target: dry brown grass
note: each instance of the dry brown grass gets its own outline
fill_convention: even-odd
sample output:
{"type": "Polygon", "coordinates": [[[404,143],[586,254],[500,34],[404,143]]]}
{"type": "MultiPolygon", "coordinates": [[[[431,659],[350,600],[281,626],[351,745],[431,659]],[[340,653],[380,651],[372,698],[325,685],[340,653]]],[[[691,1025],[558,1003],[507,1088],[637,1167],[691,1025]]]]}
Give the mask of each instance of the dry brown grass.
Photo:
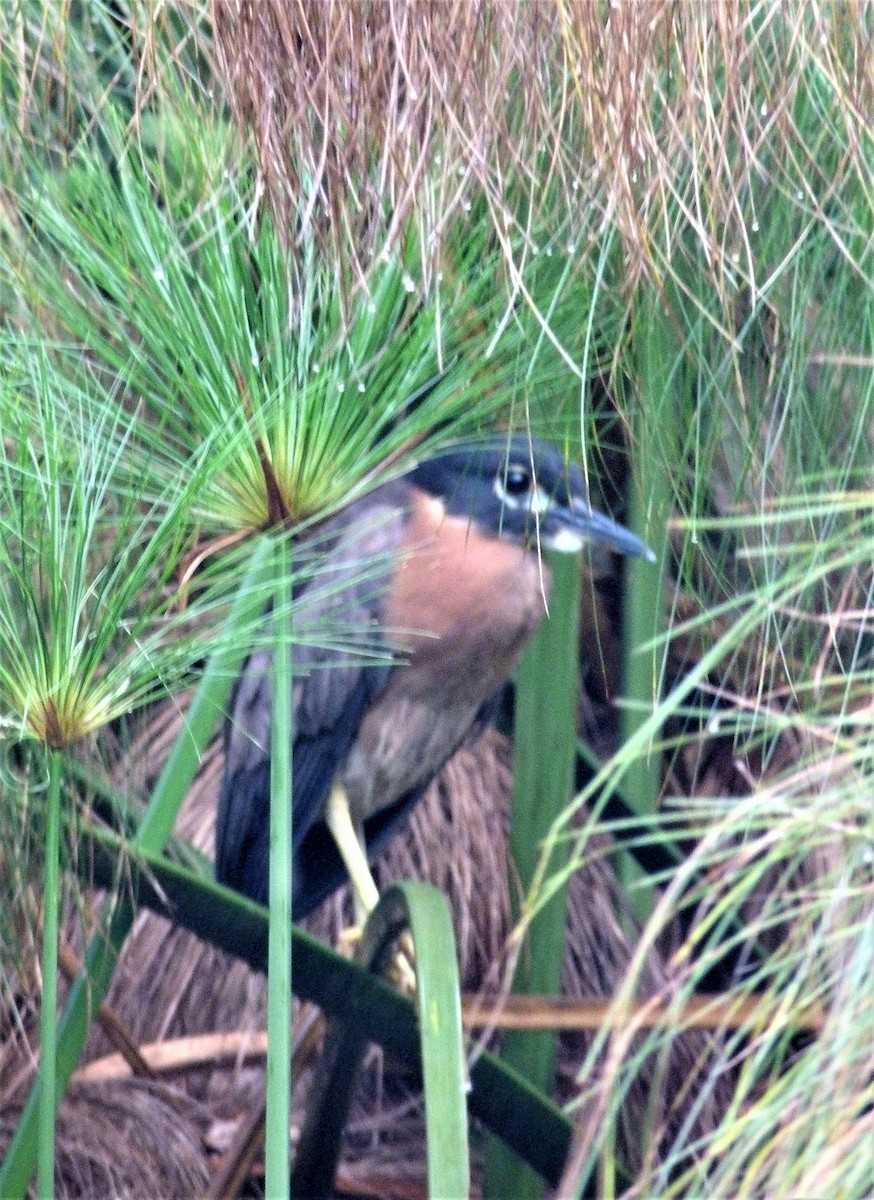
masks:
{"type": "Polygon", "coordinates": [[[525,4],[488,0],[416,5],[395,0],[368,6],[309,0],[212,0],[219,58],[237,119],[254,137],[267,189],[292,244],[307,229],[363,275],[373,257],[391,252],[412,219],[427,263],[433,264],[445,230],[484,195],[505,250],[511,250],[511,230],[527,236],[542,218],[576,236],[598,238],[610,222],[625,241],[629,282],[643,271],[661,280],[685,237],[702,246],[717,287],[731,270],[751,259],[750,228],[756,229],[755,191],[763,172],[807,193],[800,199],[820,215],[834,179],[822,180],[816,149],[794,125],[795,99],[814,76],[838,98],[849,146],[844,171],[867,177],[862,145],[874,102],[872,32],[864,4],[689,2],[654,0],[607,4],[581,0],[525,4]]]}

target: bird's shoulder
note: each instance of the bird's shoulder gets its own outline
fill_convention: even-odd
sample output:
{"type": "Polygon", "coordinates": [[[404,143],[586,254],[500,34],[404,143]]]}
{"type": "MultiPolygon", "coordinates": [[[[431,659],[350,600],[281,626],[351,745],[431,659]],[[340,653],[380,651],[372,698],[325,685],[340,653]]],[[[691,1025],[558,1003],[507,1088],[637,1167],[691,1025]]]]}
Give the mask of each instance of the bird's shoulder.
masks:
{"type": "MultiPolygon", "coordinates": [[[[387,484],[341,510],[295,544],[293,551],[295,577],[292,619],[293,640],[293,716],[296,741],[334,726],[348,709],[355,693],[376,693],[384,682],[391,663],[383,634],[382,608],[384,597],[401,551],[410,510],[410,489],[401,481],[387,484]]],[[[251,653],[233,691],[225,742],[245,758],[269,753],[272,649],[266,646],[251,653]]],[[[265,614],[265,638],[272,614],[265,614]]]]}

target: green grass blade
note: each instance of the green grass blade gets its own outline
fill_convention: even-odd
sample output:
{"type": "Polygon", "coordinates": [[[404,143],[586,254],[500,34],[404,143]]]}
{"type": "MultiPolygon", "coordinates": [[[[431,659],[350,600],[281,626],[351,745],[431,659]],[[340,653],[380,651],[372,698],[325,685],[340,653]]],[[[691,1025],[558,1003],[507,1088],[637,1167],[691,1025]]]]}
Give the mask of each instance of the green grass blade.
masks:
{"type": "Polygon", "coordinates": [[[266,1194],[273,1200],[289,1196],[290,1169],[291,1071],[292,970],[290,941],[292,890],[291,868],[292,826],[292,638],[290,566],[290,541],[281,537],[276,544],[276,641],[273,656],[270,786],[269,879],[268,1005],[267,1014],[268,1049],[266,1086],[269,1099],[266,1117],[265,1168],[266,1194]]]}
{"type": "MultiPolygon", "coordinates": [[[[469,1172],[465,1067],[458,972],[453,928],[446,898],[430,886],[408,881],[388,888],[368,921],[355,960],[377,975],[390,969],[397,935],[409,929],[415,949],[417,985],[416,1000],[425,1104],[428,1196],[464,1199],[469,1193],[469,1172]]],[[[299,1147],[292,1187],[294,1197],[317,1199],[331,1192],[346,1118],[367,1039],[354,1007],[350,1006],[329,1030],[321,1066],[313,1087],[307,1119],[299,1147]]]]}
{"type": "MultiPolygon", "coordinates": [[[[56,1080],[57,1093],[56,1104],[62,1095],[77,1064],[97,1005],[108,989],[116,963],[117,952],[133,922],[134,910],[125,902],[114,906],[110,921],[92,940],[86,952],[83,970],[74,982],[57,1029],[56,1080]]],[[[0,1167],[0,1195],[6,1200],[17,1200],[24,1197],[37,1163],[38,1114],[41,1103],[42,1090],[37,1076],[0,1167]]]]}
{"type": "MultiPolygon", "coordinates": [[[[163,770],[133,844],[141,852],[159,852],[169,835],[182,802],[199,766],[200,757],[212,735],[218,714],[224,711],[232,684],[247,650],[229,637],[209,662],[186,717],[186,721],[163,770]]],[[[136,915],[130,903],[115,904],[110,919],[91,940],[86,952],[83,969],[71,987],[57,1030],[56,1079],[58,1103],[77,1064],[96,1008],[106,994],[120,949],[136,915]]],[[[23,1197],[36,1166],[37,1148],[36,1130],[41,1091],[39,1077],[32,1088],[0,1168],[0,1196],[12,1200],[23,1197]]],[[[228,620],[231,631],[252,615],[250,611],[255,595],[260,606],[264,592],[258,588],[272,568],[272,546],[265,540],[254,550],[249,570],[228,620]]]]}
{"type": "Polygon", "coordinates": [[[56,1065],[57,976],[58,968],[60,820],[62,757],[59,751],[50,751],[48,758],[49,773],[47,795],[46,859],[44,882],[44,905],[42,975],[43,986],[40,1019],[40,1102],[39,1109],[37,1194],[41,1200],[50,1200],[54,1193],[56,1092],[56,1065]]]}
{"type": "MultiPolygon", "coordinates": [[[[565,866],[568,852],[555,850],[549,864],[542,863],[542,845],[555,819],[566,806],[571,794],[576,744],[577,678],[577,651],[581,570],[576,557],[552,555],[553,583],[549,615],[536,634],[517,671],[514,776],[510,846],[524,895],[541,876],[565,866]]],[[[564,887],[533,917],[513,985],[518,993],[557,995],[565,947],[566,899],[564,887]]],[[[556,1041],[554,1033],[509,1033],[503,1041],[502,1060],[543,1092],[549,1095],[554,1079],[556,1041]]],[[[502,1144],[492,1140],[487,1156],[485,1195],[493,1197],[535,1197],[543,1195],[543,1181],[502,1144]]]]}
{"type": "MultiPolygon", "coordinates": [[[[669,547],[667,528],[674,492],[667,465],[674,457],[667,451],[637,455],[629,496],[628,522],[631,529],[657,548],[658,564],[631,558],[625,562],[622,687],[625,702],[621,716],[621,741],[630,740],[654,709],[660,688],[659,652],[656,647],[644,652],[640,647],[652,644],[662,630],[669,547]]],[[[641,447],[670,446],[676,438],[676,347],[660,297],[650,288],[642,301],[637,330],[639,391],[648,401],[636,408],[635,443],[641,447]]],[[[628,764],[622,787],[635,812],[647,821],[658,813],[662,774],[660,753],[650,748],[628,764]]],[[[644,922],[652,910],[653,890],[645,884],[646,874],[631,854],[617,854],[617,872],[637,916],[644,922]]]]}
{"type": "Polygon", "coordinates": [[[417,988],[416,998],[422,1049],[422,1065],[426,1120],[428,1186],[431,1197],[461,1197],[469,1195],[469,1173],[467,1106],[467,1085],[456,946],[450,910],[446,898],[433,888],[416,882],[396,884],[386,895],[383,911],[386,925],[391,923],[390,904],[401,910],[409,927],[415,949],[417,988]]]}

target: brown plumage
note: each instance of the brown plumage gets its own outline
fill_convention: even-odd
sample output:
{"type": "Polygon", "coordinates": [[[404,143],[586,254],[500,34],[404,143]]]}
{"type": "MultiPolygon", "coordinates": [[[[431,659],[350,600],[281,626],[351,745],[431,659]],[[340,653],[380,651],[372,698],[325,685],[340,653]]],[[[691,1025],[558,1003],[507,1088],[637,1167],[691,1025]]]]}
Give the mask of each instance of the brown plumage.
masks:
{"type": "MultiPolygon", "coordinates": [[[[407,475],[350,504],[320,529],[317,551],[305,541],[296,554],[315,558],[322,573],[301,592],[295,664],[298,674],[293,691],[292,910],[296,920],[311,912],[342,883],[348,868],[362,908],[372,907],[376,893],[367,866],[405,820],[435,775],[464,741],[485,727],[492,707],[544,613],[548,578],[539,556],[541,546],[575,554],[588,540],[626,554],[653,557],[640,539],[591,508],[582,472],[553,448],[524,437],[497,436],[425,460],[407,475]],[[381,662],[320,647],[316,640],[340,626],[384,654],[381,662]]],[[[226,767],[219,800],[216,869],[217,879],[264,903],[267,897],[271,724],[271,656],[262,650],[249,658],[236,687],[226,732],[226,767]]]]}

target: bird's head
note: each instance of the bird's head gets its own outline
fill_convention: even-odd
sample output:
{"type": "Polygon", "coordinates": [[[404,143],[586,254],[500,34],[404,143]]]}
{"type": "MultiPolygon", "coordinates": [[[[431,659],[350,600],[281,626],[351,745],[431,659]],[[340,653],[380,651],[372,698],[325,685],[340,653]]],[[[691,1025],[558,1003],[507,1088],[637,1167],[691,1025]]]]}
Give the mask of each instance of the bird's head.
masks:
{"type": "Polygon", "coordinates": [[[623,554],[655,561],[655,555],[637,536],[591,507],[582,472],[576,463],[568,463],[556,447],[523,436],[501,437],[468,443],[423,461],[408,476],[410,482],[441,501],[449,516],[468,517],[482,532],[533,547],[537,545],[567,553],[577,553],[587,543],[601,545],[623,554]]]}

